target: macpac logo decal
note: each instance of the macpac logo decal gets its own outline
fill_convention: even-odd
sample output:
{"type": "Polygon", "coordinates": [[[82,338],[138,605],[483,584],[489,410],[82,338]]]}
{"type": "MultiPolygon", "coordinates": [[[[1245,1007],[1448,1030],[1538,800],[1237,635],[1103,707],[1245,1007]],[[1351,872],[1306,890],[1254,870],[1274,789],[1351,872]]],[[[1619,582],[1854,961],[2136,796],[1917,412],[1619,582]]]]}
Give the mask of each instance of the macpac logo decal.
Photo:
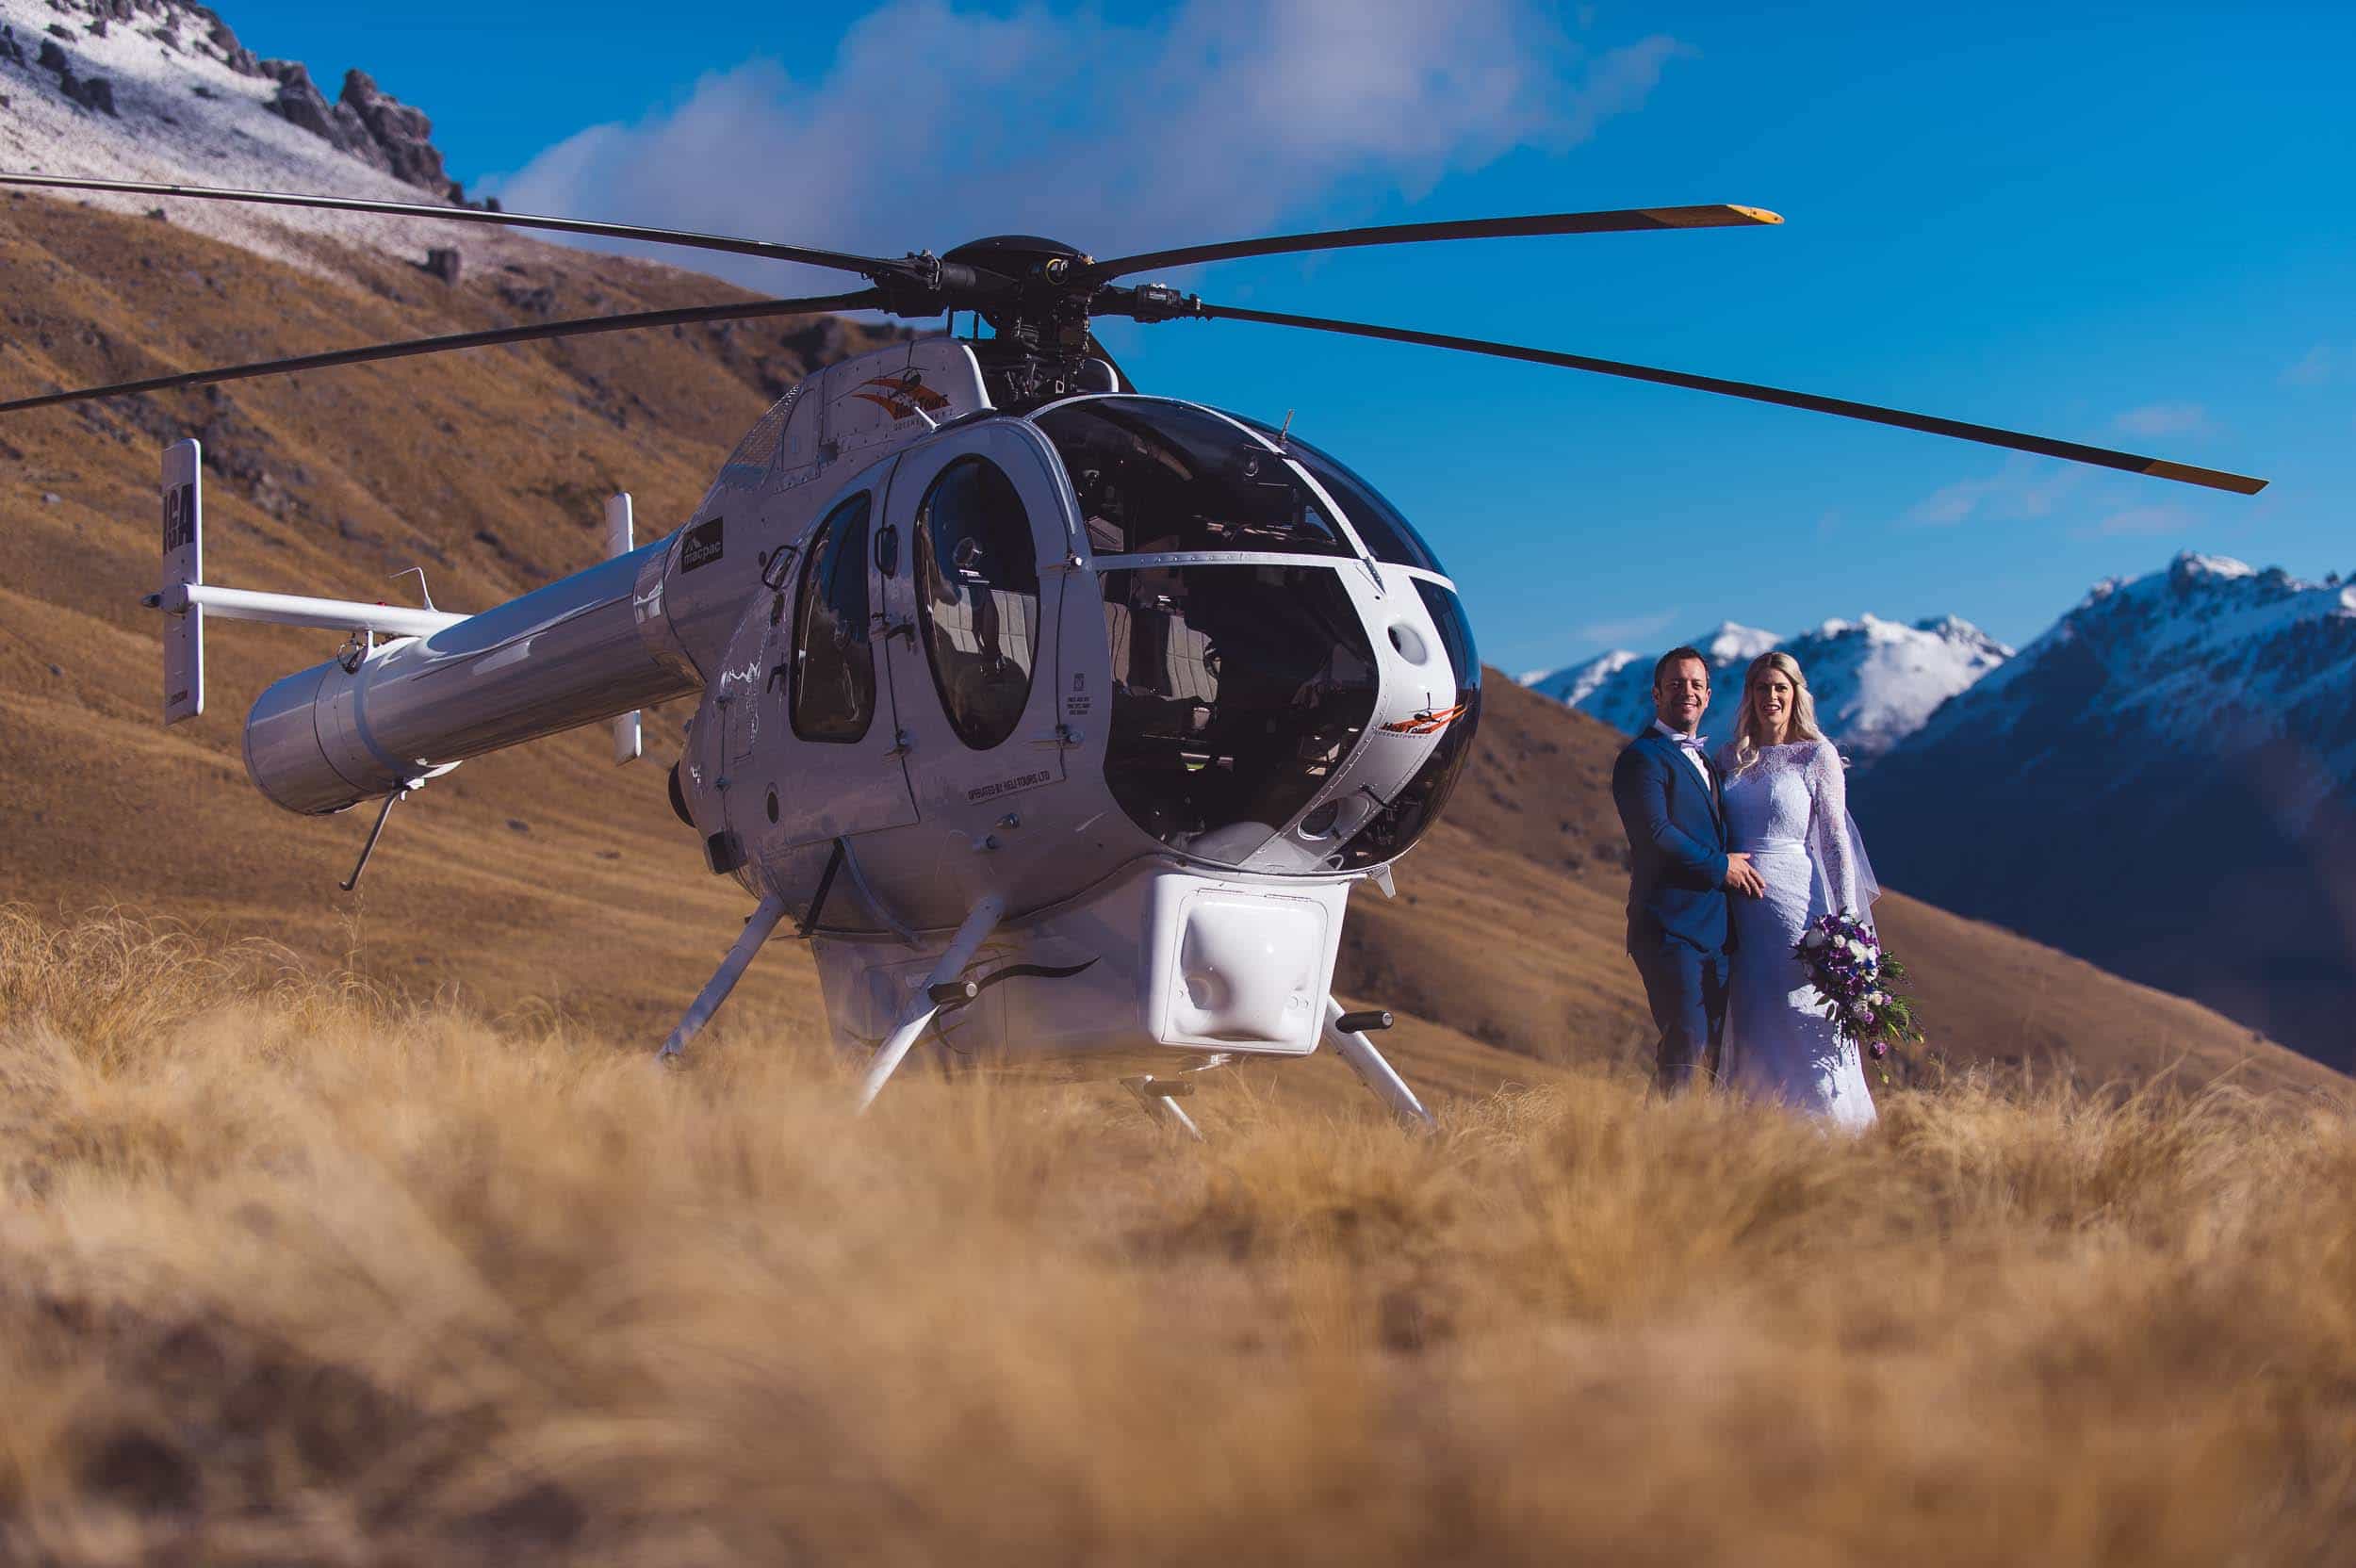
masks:
{"type": "Polygon", "coordinates": [[[949,400],[945,396],[924,384],[922,371],[911,369],[897,375],[871,378],[848,397],[873,403],[884,409],[895,418],[906,418],[918,412],[936,413],[947,407],[949,400]]]}
{"type": "Polygon", "coordinates": [[[1383,732],[1406,735],[1432,735],[1441,732],[1468,710],[1468,704],[1460,704],[1443,710],[1420,712],[1410,718],[1381,726],[1383,732]]]}
{"type": "Polygon", "coordinates": [[[679,570],[682,573],[695,570],[721,560],[724,553],[724,517],[714,516],[690,530],[683,538],[679,555],[679,570]]]}

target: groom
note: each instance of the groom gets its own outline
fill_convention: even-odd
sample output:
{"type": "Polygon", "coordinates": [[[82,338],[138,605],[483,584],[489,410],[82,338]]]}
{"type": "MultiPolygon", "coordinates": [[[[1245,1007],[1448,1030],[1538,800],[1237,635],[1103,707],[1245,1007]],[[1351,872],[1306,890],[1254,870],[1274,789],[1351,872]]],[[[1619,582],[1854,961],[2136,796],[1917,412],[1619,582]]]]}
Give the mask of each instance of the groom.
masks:
{"type": "Polygon", "coordinates": [[[1612,787],[1632,856],[1627,946],[1639,970],[1659,1035],[1656,1082],[1670,1093],[1716,1073],[1722,1042],[1732,933],[1727,902],[1728,891],[1759,897],[1765,889],[1747,854],[1728,854],[1720,779],[1695,729],[1710,701],[1709,665],[1697,649],[1680,646],[1661,658],[1654,671],[1655,723],[1617,757],[1612,787]]]}

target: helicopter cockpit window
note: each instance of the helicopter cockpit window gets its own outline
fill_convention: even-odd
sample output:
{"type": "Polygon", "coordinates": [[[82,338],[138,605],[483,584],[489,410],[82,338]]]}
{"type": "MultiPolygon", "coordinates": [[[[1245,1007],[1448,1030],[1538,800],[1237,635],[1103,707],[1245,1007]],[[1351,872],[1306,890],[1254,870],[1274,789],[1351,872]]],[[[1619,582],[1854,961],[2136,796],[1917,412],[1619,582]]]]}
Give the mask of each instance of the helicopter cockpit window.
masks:
{"type": "Polygon", "coordinates": [[[985,458],[969,455],[951,464],[935,479],[917,513],[915,534],[916,587],[926,654],[951,727],[968,747],[984,751],[1004,743],[1018,726],[1029,696],[1038,639],[1039,578],[1030,522],[1019,494],[1006,475],[985,458]]]}
{"type": "Polygon", "coordinates": [[[867,732],[875,706],[875,671],[870,630],[870,599],[867,554],[871,498],[864,491],[842,502],[821,524],[809,549],[795,613],[790,708],[794,734],[806,741],[845,743],[859,741],[867,732]]]}
{"type": "MultiPolygon", "coordinates": [[[[1349,521],[1376,561],[1424,569],[1446,576],[1433,553],[1396,507],[1362,477],[1328,454],[1295,436],[1286,435],[1282,442],[1285,451],[1316,479],[1347,513],[1349,521]]],[[[1275,439],[1280,435],[1279,428],[1238,416],[1239,419],[1275,439]]]]}
{"type": "Polygon", "coordinates": [[[1205,551],[1346,555],[1353,553],[1341,531],[1280,456],[1224,419],[1185,404],[1132,397],[1105,397],[1064,404],[1040,413],[1034,421],[1055,445],[1072,480],[1093,552],[1098,555],[1205,551]]]}
{"type": "Polygon", "coordinates": [[[1133,822],[1166,844],[1214,863],[1235,864],[1249,858],[1306,806],[1364,736],[1377,699],[1378,671],[1366,634],[1337,575],[1327,567],[1237,564],[1138,567],[1102,573],[1114,694],[1104,774],[1114,797],[1133,822]]]}

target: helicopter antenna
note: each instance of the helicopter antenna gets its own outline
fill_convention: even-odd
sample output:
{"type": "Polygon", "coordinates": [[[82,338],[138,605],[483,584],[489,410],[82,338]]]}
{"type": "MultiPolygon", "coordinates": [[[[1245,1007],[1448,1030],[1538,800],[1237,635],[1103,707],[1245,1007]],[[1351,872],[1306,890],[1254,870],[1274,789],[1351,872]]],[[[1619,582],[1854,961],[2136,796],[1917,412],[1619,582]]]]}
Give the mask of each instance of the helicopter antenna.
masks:
{"type": "Polygon", "coordinates": [[[398,580],[401,578],[413,575],[417,577],[424,608],[429,611],[434,610],[424,570],[421,566],[414,565],[390,575],[389,580],[398,580]]]}

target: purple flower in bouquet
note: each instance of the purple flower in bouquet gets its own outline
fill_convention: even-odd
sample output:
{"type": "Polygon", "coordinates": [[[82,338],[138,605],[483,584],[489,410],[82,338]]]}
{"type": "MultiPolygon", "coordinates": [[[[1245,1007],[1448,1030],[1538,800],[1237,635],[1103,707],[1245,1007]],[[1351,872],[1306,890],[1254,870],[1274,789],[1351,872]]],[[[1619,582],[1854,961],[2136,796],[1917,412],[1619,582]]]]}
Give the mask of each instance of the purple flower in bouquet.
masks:
{"type": "Polygon", "coordinates": [[[1792,952],[1808,972],[1809,982],[1841,1039],[1854,1043],[1877,1061],[1886,1057],[1892,1044],[1919,1043],[1923,1037],[1913,1013],[1912,1001],[1898,989],[1906,977],[1904,966],[1881,947],[1875,932],[1855,914],[1829,913],[1813,922],[1792,952]]]}

